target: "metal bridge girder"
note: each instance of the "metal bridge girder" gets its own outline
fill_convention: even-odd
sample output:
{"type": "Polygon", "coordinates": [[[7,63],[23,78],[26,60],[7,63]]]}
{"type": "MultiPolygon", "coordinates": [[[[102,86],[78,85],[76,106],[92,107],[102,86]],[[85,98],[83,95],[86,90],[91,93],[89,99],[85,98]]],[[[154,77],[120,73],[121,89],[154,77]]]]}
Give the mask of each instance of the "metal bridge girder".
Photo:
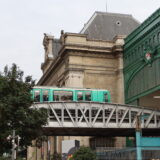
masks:
{"type": "Polygon", "coordinates": [[[57,128],[65,128],[69,127],[74,128],[136,128],[136,120],[137,116],[143,115],[147,115],[145,119],[142,119],[141,123],[141,127],[144,128],[159,128],[160,126],[160,111],[152,110],[152,109],[135,106],[126,105],[109,103],[87,102],[48,102],[44,103],[35,103],[32,107],[40,108],[44,108],[48,109],[49,113],[48,123],[47,127],[57,128]]]}

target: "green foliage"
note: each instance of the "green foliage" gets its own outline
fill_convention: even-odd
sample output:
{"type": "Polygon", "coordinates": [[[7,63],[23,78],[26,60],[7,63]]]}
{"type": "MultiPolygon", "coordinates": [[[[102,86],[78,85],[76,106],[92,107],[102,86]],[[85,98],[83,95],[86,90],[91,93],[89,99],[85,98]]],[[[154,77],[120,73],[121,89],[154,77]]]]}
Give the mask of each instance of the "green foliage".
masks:
{"type": "Polygon", "coordinates": [[[23,149],[27,147],[27,146],[31,144],[31,141],[43,135],[42,129],[42,125],[45,125],[47,122],[47,113],[45,109],[34,109],[29,107],[32,105],[32,101],[30,92],[35,83],[31,76],[23,77],[23,72],[15,65],[17,64],[13,64],[11,68],[9,68],[6,66],[3,73],[0,73],[0,155],[5,152],[9,152],[11,148],[11,140],[6,139],[10,135],[12,135],[12,131],[14,130],[16,131],[16,135],[19,135],[21,139],[20,142],[20,147],[23,149]]]}
{"type": "Polygon", "coordinates": [[[79,147],[81,148],[74,153],[72,158],[69,159],[71,160],[96,160],[96,154],[88,147],[79,147]]]}
{"type": "Polygon", "coordinates": [[[0,157],[0,160],[10,160],[11,158],[0,157]]]}
{"type": "MultiPolygon", "coordinates": [[[[4,157],[0,157],[0,160],[11,160],[11,158],[4,157]]],[[[26,160],[23,158],[18,158],[15,160],[26,160]]]]}
{"type": "Polygon", "coordinates": [[[9,158],[0,157],[0,160],[9,160],[9,158]]]}
{"type": "Polygon", "coordinates": [[[61,154],[57,153],[55,153],[51,156],[51,160],[61,160],[62,158],[61,154]]]}

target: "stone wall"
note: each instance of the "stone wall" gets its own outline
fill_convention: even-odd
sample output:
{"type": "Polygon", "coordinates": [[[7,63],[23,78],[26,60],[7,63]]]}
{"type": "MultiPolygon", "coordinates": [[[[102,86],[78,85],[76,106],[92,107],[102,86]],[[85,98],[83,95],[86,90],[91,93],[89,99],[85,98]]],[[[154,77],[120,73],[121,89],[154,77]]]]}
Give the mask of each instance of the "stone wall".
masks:
{"type": "MultiPolygon", "coordinates": [[[[42,69],[44,73],[40,80],[39,79],[38,85],[49,86],[68,87],[87,88],[106,89],[110,91],[111,95],[111,101],[115,103],[124,103],[124,98],[123,75],[123,66],[122,47],[124,43],[123,38],[125,36],[118,36],[113,39],[113,41],[91,40],[87,39],[86,35],[81,34],[65,33],[67,34],[62,34],[60,38],[62,47],[59,52],[58,58],[57,56],[56,58],[53,52],[52,61],[48,61],[46,57],[42,69]]],[[[53,148],[54,142],[54,139],[56,139],[56,151],[61,153],[61,141],[63,140],[74,139],[79,140],[81,145],[89,146],[89,137],[72,137],[68,136],[64,137],[58,136],[60,137],[55,137],[50,140],[53,148]]],[[[115,145],[120,146],[124,146],[124,138],[118,138],[115,145]]],[[[54,152],[54,149],[52,148],[51,151],[54,152]]],[[[44,154],[47,152],[45,150],[44,154]]],[[[52,46],[46,47],[48,48],[52,46]]]]}

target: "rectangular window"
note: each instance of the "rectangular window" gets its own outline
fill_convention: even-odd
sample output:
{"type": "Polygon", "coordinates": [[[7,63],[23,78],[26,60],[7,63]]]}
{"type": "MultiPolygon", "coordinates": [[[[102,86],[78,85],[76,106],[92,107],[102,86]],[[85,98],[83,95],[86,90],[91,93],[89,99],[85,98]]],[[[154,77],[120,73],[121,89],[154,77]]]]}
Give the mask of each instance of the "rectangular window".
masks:
{"type": "Polygon", "coordinates": [[[44,103],[45,101],[49,101],[49,91],[48,90],[44,90],[43,93],[43,99],[44,103]]]}
{"type": "Polygon", "coordinates": [[[54,101],[60,101],[60,96],[59,91],[53,91],[53,97],[54,101]]]}
{"type": "Polygon", "coordinates": [[[53,94],[54,98],[53,96],[54,100],[55,101],[72,101],[73,99],[73,93],[70,91],[54,91],[53,94]]]}
{"type": "Polygon", "coordinates": [[[35,90],[34,93],[34,101],[36,102],[40,102],[40,90],[35,90]]]}
{"type": "Polygon", "coordinates": [[[77,92],[77,100],[79,101],[83,101],[83,92],[77,92]]]}
{"type": "Polygon", "coordinates": [[[91,92],[85,92],[85,101],[91,101],[91,92]]]}

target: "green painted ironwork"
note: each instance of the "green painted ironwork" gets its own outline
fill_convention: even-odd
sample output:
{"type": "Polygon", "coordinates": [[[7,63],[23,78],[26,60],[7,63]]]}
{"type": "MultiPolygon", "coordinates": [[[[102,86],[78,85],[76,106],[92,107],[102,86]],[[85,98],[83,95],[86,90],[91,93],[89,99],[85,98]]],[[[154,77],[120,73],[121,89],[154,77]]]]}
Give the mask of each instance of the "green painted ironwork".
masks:
{"type": "MultiPolygon", "coordinates": [[[[136,131],[136,146],[137,150],[136,148],[137,155],[136,153],[137,159],[137,160],[141,160],[143,159],[142,152],[144,150],[153,150],[153,151],[158,149],[159,151],[160,147],[160,138],[158,137],[142,137],[141,133],[140,131],[136,131]]],[[[147,157],[148,159],[150,158],[148,157],[147,157]]]]}
{"type": "Polygon", "coordinates": [[[125,99],[126,103],[134,103],[134,104],[138,101],[138,97],[139,98],[150,93],[152,92],[150,91],[155,91],[160,89],[160,71],[159,73],[160,67],[160,8],[155,12],[136,29],[125,39],[124,52],[124,72],[125,94],[125,99]]]}

